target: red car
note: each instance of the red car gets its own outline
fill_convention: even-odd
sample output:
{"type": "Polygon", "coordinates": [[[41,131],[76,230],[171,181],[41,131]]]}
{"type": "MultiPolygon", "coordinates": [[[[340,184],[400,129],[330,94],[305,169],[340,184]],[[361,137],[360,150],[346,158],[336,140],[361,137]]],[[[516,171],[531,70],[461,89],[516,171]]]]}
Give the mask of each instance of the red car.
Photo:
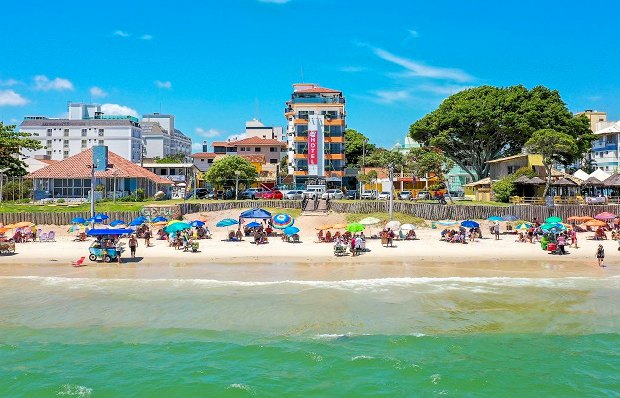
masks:
{"type": "Polygon", "coordinates": [[[271,190],[273,191],[269,191],[262,194],[261,198],[264,199],[269,199],[282,200],[284,195],[283,194],[281,191],[277,190],[271,190]]]}

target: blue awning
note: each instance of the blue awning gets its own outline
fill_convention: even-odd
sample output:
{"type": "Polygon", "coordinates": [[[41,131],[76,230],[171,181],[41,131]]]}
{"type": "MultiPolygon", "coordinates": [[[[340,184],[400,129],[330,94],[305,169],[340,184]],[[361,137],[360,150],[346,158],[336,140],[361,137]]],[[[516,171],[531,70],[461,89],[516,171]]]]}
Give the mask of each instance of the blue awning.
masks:
{"type": "Polygon", "coordinates": [[[92,229],[87,232],[87,235],[94,236],[116,235],[121,235],[130,234],[134,232],[132,229],[115,229],[109,228],[111,229],[92,229]]]}
{"type": "Polygon", "coordinates": [[[241,213],[240,218],[245,218],[264,219],[270,219],[271,217],[271,213],[263,209],[258,208],[254,208],[249,210],[248,210],[241,213]]]}

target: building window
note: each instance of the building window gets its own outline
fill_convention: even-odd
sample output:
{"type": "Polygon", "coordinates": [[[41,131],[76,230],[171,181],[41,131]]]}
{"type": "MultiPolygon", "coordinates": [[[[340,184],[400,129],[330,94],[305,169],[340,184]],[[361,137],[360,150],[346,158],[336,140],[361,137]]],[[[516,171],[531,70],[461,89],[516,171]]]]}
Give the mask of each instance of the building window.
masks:
{"type": "Polygon", "coordinates": [[[270,152],[277,152],[277,148],[275,147],[270,147],[270,152]]]}
{"type": "Polygon", "coordinates": [[[508,174],[514,174],[517,170],[520,167],[516,166],[507,166],[507,170],[508,174]]]}
{"type": "Polygon", "coordinates": [[[50,150],[49,149],[46,153],[47,156],[50,157],[52,156],[52,151],[50,150]]]}
{"type": "Polygon", "coordinates": [[[104,145],[104,140],[98,140],[98,145],[102,145],[100,146],[104,145]]]}
{"type": "Polygon", "coordinates": [[[272,164],[277,164],[278,162],[278,160],[276,159],[270,159],[269,163],[272,164]]]}
{"type": "Polygon", "coordinates": [[[63,148],[69,148],[69,141],[67,140],[63,140],[63,148]]]}
{"type": "Polygon", "coordinates": [[[81,131],[81,135],[82,137],[86,137],[87,135],[87,129],[82,129],[81,131]]]}
{"type": "Polygon", "coordinates": [[[200,162],[204,162],[204,158],[202,158],[201,157],[200,162]]]}
{"type": "Polygon", "coordinates": [[[261,148],[259,147],[255,147],[254,150],[256,152],[261,152],[261,148]]]}
{"type": "Polygon", "coordinates": [[[86,148],[87,146],[87,141],[85,140],[81,140],[81,146],[82,148],[86,148]]]}
{"type": "Polygon", "coordinates": [[[46,144],[46,148],[47,146],[48,148],[52,146],[52,140],[47,140],[46,144]]]}
{"type": "Polygon", "coordinates": [[[213,159],[208,159],[208,163],[211,164],[213,163],[213,159]]]}
{"type": "Polygon", "coordinates": [[[65,159],[69,157],[69,151],[63,151],[63,158],[65,158],[65,159]]]}
{"type": "Polygon", "coordinates": [[[69,135],[69,129],[64,129],[64,134],[63,132],[64,137],[68,137],[69,135]]]}

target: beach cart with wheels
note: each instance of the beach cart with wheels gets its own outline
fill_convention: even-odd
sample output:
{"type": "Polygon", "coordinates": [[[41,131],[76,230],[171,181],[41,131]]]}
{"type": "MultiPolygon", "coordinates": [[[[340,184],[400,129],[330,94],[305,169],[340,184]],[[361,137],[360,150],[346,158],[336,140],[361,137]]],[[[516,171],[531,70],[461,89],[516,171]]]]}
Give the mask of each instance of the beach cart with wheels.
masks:
{"type": "Polygon", "coordinates": [[[96,238],[89,248],[89,255],[88,257],[90,261],[101,261],[106,262],[117,261],[119,256],[125,250],[122,248],[118,249],[111,243],[118,237],[131,234],[134,231],[130,229],[93,229],[88,231],[88,235],[96,238]]]}

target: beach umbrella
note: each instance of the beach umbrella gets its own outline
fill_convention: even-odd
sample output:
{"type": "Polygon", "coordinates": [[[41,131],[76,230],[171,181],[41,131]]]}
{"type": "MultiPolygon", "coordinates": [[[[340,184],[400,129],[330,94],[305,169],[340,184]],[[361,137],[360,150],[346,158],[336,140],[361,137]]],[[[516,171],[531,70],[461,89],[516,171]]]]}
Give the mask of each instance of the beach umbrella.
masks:
{"type": "Polygon", "coordinates": [[[563,224],[559,223],[555,222],[557,223],[546,223],[540,226],[543,231],[549,232],[553,232],[562,231],[566,230],[566,228],[563,224]]]}
{"type": "Polygon", "coordinates": [[[393,220],[386,223],[385,228],[388,228],[392,230],[397,230],[399,229],[401,224],[400,221],[394,220],[393,220]]]}
{"type": "Polygon", "coordinates": [[[75,224],[79,223],[80,224],[84,223],[87,221],[82,217],[76,217],[72,219],[71,222],[75,224]]]}
{"type": "Polygon", "coordinates": [[[401,225],[400,229],[404,231],[413,230],[417,229],[416,228],[415,225],[407,223],[408,224],[405,224],[401,225]]]}
{"type": "Polygon", "coordinates": [[[102,213],[100,213],[96,215],[95,218],[98,218],[102,220],[105,220],[109,218],[110,217],[102,213]]]}
{"type": "Polygon", "coordinates": [[[279,229],[285,229],[285,228],[293,225],[294,223],[294,219],[290,215],[282,213],[280,213],[273,216],[272,221],[274,228],[279,229]]]}
{"type": "Polygon", "coordinates": [[[67,232],[72,233],[78,231],[84,227],[80,225],[73,225],[68,228],[67,232]]]}
{"type": "Polygon", "coordinates": [[[587,221],[595,219],[589,216],[572,216],[566,219],[569,221],[575,221],[582,222],[587,221]]]}
{"type": "Polygon", "coordinates": [[[466,220],[462,222],[461,221],[461,226],[465,227],[466,228],[478,228],[480,224],[472,220],[466,220]]]}
{"type": "Polygon", "coordinates": [[[562,220],[561,217],[555,216],[550,216],[552,217],[548,217],[545,221],[547,223],[561,223],[562,220]]]}
{"type": "Polygon", "coordinates": [[[353,232],[354,233],[363,231],[365,228],[365,226],[359,223],[351,223],[346,226],[346,230],[349,232],[353,232]]]}
{"type": "Polygon", "coordinates": [[[129,226],[139,226],[143,224],[144,223],[143,221],[138,219],[136,219],[132,220],[129,224],[129,226]]]}
{"type": "Polygon", "coordinates": [[[331,227],[334,229],[346,229],[346,225],[348,224],[338,223],[340,224],[335,224],[331,227]]]}
{"type": "Polygon", "coordinates": [[[518,220],[518,217],[517,217],[513,215],[506,215],[502,217],[502,220],[505,221],[509,222],[513,222],[518,220]]]}
{"type": "Polygon", "coordinates": [[[22,222],[19,222],[13,225],[13,228],[20,229],[18,228],[23,228],[32,227],[34,224],[31,222],[26,221],[22,222]]]}
{"type": "Polygon", "coordinates": [[[249,210],[248,210],[241,213],[240,218],[244,218],[263,219],[270,219],[271,217],[271,213],[263,209],[258,208],[254,208],[249,210]]]}
{"type": "Polygon", "coordinates": [[[607,225],[604,221],[600,220],[589,220],[591,221],[586,221],[585,224],[587,226],[596,227],[603,226],[607,226],[607,225]]]}
{"type": "Polygon", "coordinates": [[[441,220],[437,222],[437,223],[444,226],[450,226],[458,224],[458,222],[454,220],[441,220]]]}
{"type": "Polygon", "coordinates": [[[109,224],[109,225],[113,227],[120,226],[118,225],[123,225],[126,223],[122,220],[115,220],[113,221],[109,224]]]}
{"type": "Polygon", "coordinates": [[[15,227],[15,225],[13,224],[8,224],[4,226],[4,228],[9,229],[14,229],[15,227]]]}
{"type": "Polygon", "coordinates": [[[176,220],[172,220],[170,221],[165,225],[168,226],[172,225],[176,223],[182,222],[184,221],[176,220]]]}
{"type": "Polygon", "coordinates": [[[253,221],[254,222],[251,222],[247,224],[246,223],[246,227],[251,228],[256,228],[261,226],[261,224],[257,222],[253,221]]]}
{"type": "Polygon", "coordinates": [[[164,222],[168,221],[168,219],[162,216],[159,216],[155,218],[151,221],[154,222],[164,222]]]}
{"type": "Polygon", "coordinates": [[[216,224],[216,227],[227,227],[238,224],[240,223],[236,220],[231,218],[227,218],[220,221],[216,224]]]}
{"type": "Polygon", "coordinates": [[[365,225],[371,225],[378,224],[381,220],[377,218],[373,217],[366,217],[359,221],[360,224],[365,225]]]}
{"type": "Polygon", "coordinates": [[[333,227],[333,225],[323,224],[325,225],[321,225],[315,228],[317,230],[325,230],[332,229],[333,227]]]}
{"type": "Polygon", "coordinates": [[[4,234],[5,233],[10,229],[8,228],[3,227],[1,228],[0,229],[0,235],[4,234]]]}
{"type": "Polygon", "coordinates": [[[608,212],[603,212],[594,216],[595,219],[600,220],[609,220],[613,219],[617,217],[615,214],[608,212]]]}
{"type": "Polygon", "coordinates": [[[288,226],[290,227],[286,227],[283,231],[285,235],[290,236],[299,232],[299,228],[298,228],[294,226],[288,226]]]}
{"type": "Polygon", "coordinates": [[[487,219],[489,221],[504,221],[503,218],[504,217],[498,216],[492,216],[487,219]]]}
{"type": "Polygon", "coordinates": [[[182,230],[189,229],[191,228],[191,225],[183,222],[178,222],[168,226],[163,230],[168,233],[173,233],[178,232],[182,230]]]}
{"type": "Polygon", "coordinates": [[[190,225],[193,227],[201,227],[205,225],[206,224],[202,221],[198,220],[193,220],[190,225]]]}
{"type": "Polygon", "coordinates": [[[151,224],[153,228],[154,227],[164,227],[168,224],[167,223],[162,221],[163,222],[156,222],[151,224]]]}
{"type": "Polygon", "coordinates": [[[527,229],[531,228],[531,224],[527,223],[523,223],[516,226],[517,231],[518,230],[529,230],[527,229]]]}

